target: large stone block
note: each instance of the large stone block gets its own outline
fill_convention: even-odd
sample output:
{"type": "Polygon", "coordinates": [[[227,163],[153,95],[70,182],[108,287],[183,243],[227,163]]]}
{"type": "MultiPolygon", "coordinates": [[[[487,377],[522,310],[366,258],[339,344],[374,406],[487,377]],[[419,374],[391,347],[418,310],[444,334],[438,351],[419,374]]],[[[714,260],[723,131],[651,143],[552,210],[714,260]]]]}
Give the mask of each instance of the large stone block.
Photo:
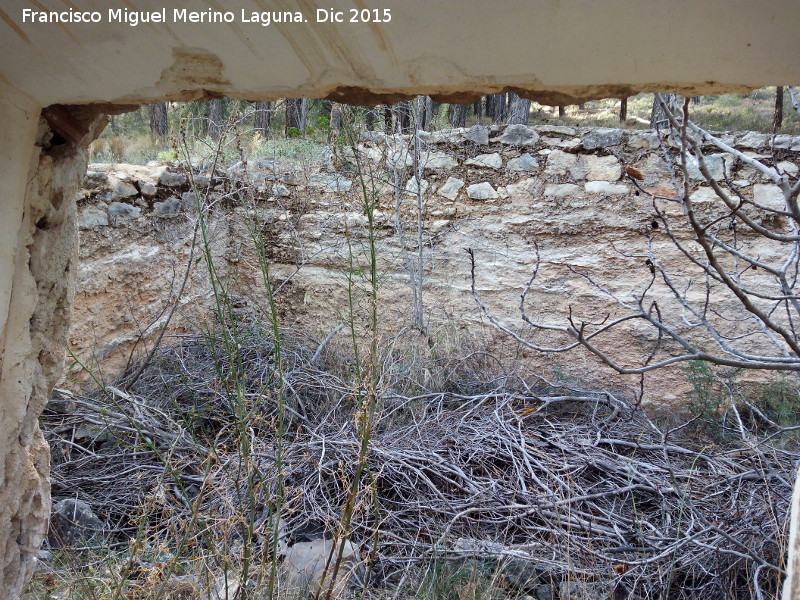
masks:
{"type": "Polygon", "coordinates": [[[291,587],[313,595],[320,593],[325,594],[331,585],[335,596],[342,592],[353,575],[362,565],[357,546],[348,540],[344,544],[339,558],[340,544],[334,545],[333,540],[321,539],[308,542],[299,542],[289,547],[282,565],[282,569],[291,587]]]}
{"type": "Polygon", "coordinates": [[[598,155],[581,155],[578,167],[571,171],[576,179],[583,179],[595,181],[606,181],[613,182],[618,180],[622,174],[622,167],[618,159],[614,156],[599,156],[598,155]],[[576,172],[580,169],[580,173],[576,172]]]}
{"type": "Polygon", "coordinates": [[[578,159],[577,155],[568,153],[560,150],[553,150],[548,156],[545,171],[545,175],[553,175],[560,176],[565,175],[573,169],[577,163],[578,159]]]}
{"type": "Polygon", "coordinates": [[[619,145],[622,141],[624,132],[620,129],[606,128],[600,128],[591,131],[583,136],[583,147],[587,150],[592,150],[598,148],[602,148],[619,145]]]}
{"type": "Polygon", "coordinates": [[[539,133],[534,129],[525,125],[519,124],[508,125],[503,133],[497,140],[503,144],[519,146],[533,146],[539,141],[540,137],[539,133]]]}
{"type": "Polygon", "coordinates": [[[499,195],[493,186],[488,182],[482,182],[468,186],[467,191],[468,197],[474,200],[490,200],[499,198],[499,195]]]}
{"type": "Polygon", "coordinates": [[[492,153],[488,154],[482,154],[466,161],[467,165],[484,168],[499,169],[502,167],[503,163],[502,159],[499,153],[492,153]]]}

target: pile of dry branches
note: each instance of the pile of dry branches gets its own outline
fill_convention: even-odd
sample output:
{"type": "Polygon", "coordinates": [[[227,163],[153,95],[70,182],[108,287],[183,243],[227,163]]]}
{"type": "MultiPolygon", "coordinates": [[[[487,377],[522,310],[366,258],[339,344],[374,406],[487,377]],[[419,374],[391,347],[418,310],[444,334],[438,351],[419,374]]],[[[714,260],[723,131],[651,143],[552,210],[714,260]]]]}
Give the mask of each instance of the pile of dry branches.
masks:
{"type": "Polygon", "coordinates": [[[477,560],[496,565],[499,573],[510,563],[557,580],[605,581],[636,598],[689,598],[774,597],[781,575],[795,452],[759,443],[743,428],[741,444],[722,447],[685,442],[682,429],[662,430],[641,410],[608,393],[594,393],[552,385],[538,378],[472,394],[433,391],[409,397],[386,385],[379,418],[372,426],[367,474],[359,491],[350,531],[341,532],[340,517],[356,467],[360,442],[356,425],[358,383],[317,368],[301,350],[290,355],[283,375],[289,419],[278,446],[272,347],[266,338],[254,335],[243,344],[236,365],[226,360],[215,339],[189,339],[160,351],[132,391],[107,387],[104,393],[85,398],[60,392],[45,416],[44,427],[53,449],[53,496],[80,496],[108,525],[108,540],[124,543],[137,534],[172,545],[175,554],[223,545],[234,554],[248,544],[269,555],[274,508],[280,504],[288,543],[323,535],[346,535],[360,547],[372,574],[387,583],[398,583],[413,567],[439,560],[477,560]]]}

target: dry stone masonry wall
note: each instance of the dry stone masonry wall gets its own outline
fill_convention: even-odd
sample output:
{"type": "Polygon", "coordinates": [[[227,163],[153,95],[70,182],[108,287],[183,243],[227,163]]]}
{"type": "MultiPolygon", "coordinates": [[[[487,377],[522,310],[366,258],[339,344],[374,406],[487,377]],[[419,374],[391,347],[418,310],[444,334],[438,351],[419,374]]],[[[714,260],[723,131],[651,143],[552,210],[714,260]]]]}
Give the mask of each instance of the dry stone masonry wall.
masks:
{"type": "MultiPolygon", "coordinates": [[[[211,172],[211,163],[194,166],[190,173],[208,207],[212,247],[217,266],[231,284],[238,310],[254,323],[265,308],[250,238],[253,218],[262,224],[279,289],[282,323],[321,340],[345,318],[349,238],[355,251],[356,269],[369,265],[363,251],[366,232],[354,152],[358,153],[368,190],[378,195],[375,219],[381,277],[381,323],[387,334],[409,324],[411,301],[410,277],[420,253],[423,258],[423,312],[432,340],[457,347],[496,336],[472,299],[468,247],[477,258],[476,287],[482,299],[502,321],[519,328],[519,294],[530,277],[538,255],[542,263],[528,309],[540,321],[564,324],[570,309],[575,318],[594,322],[619,311],[617,304],[582,275],[588,274],[608,292],[626,299],[651,278],[644,259],[648,240],[667,266],[681,263],[669,239],[652,231],[655,210],[649,193],[674,198],[665,132],[513,125],[422,132],[417,171],[409,138],[365,131],[354,148],[326,150],[321,161],[253,159],[211,172]],[[415,240],[419,190],[422,203],[422,252],[415,240]],[[639,178],[637,187],[627,173],[639,178]]],[[[190,255],[197,203],[186,167],[161,162],[140,166],[116,164],[91,165],[78,199],[81,252],[71,347],[83,361],[109,376],[121,373],[133,352],[145,350],[159,331],[174,301],[181,305],[169,327],[172,333],[196,332],[198,323],[209,321],[210,288],[202,264],[195,267],[182,297],[175,297],[190,255]]],[[[800,137],[747,133],[721,134],[724,142],[791,174],[797,174],[800,137]]],[[[714,178],[729,180],[758,202],[770,205],[783,201],[779,188],[733,157],[709,147],[705,155],[714,178]]],[[[609,372],[581,352],[565,355],[528,357],[538,368],[575,374],[592,385],[607,385],[609,372]]],[[[653,337],[634,327],[623,337],[609,337],[608,349],[634,360],[649,350],[653,337]]],[[[689,165],[692,197],[699,211],[719,211],[719,203],[695,163],[689,165]]],[[[652,382],[650,397],[678,401],[687,388],[680,367],[652,382]]],[[[651,295],[667,304],[669,292],[655,285],[651,295]]],[[[666,204],[667,213],[679,218],[680,206],[666,204]]],[[[77,384],[86,378],[76,366],[71,375],[77,384]]]]}

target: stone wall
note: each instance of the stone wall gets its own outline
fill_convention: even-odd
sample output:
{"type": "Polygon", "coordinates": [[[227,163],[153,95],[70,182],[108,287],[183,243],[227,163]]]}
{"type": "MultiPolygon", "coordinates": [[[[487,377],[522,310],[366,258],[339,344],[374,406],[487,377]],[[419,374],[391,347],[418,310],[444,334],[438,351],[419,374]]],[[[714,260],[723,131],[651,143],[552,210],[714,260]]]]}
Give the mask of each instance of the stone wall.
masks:
{"type": "MultiPolygon", "coordinates": [[[[665,264],[692,274],[662,231],[653,231],[654,206],[647,192],[674,198],[669,166],[655,132],[516,125],[421,133],[421,185],[413,175],[413,154],[406,138],[367,131],[357,145],[368,188],[378,193],[376,220],[381,288],[381,326],[388,337],[410,323],[411,293],[408,265],[419,253],[416,237],[417,188],[423,189],[424,314],[431,342],[454,351],[476,343],[497,350],[498,331],[489,325],[472,298],[468,247],[475,252],[478,294],[496,316],[520,332],[519,295],[531,275],[538,254],[542,264],[528,303],[529,313],[545,322],[564,325],[570,309],[574,319],[593,322],[621,314],[619,305],[584,276],[625,301],[651,281],[646,261],[647,243],[665,264]],[[640,177],[641,192],[626,174],[626,169],[640,177]]],[[[219,269],[230,282],[239,311],[255,322],[265,308],[250,232],[254,217],[267,239],[279,295],[283,324],[319,340],[344,319],[347,303],[348,238],[354,250],[355,269],[366,268],[366,220],[361,210],[360,181],[353,169],[353,151],[328,152],[321,163],[259,159],[211,172],[208,163],[191,170],[202,194],[208,194],[212,248],[219,269]]],[[[91,165],[78,201],[81,251],[71,344],[77,356],[109,376],[119,374],[132,354],[148,348],[175,299],[189,256],[197,206],[184,167],[152,162],[145,167],[126,165],[91,165]]],[[[639,383],[617,376],[581,350],[569,354],[541,355],[525,351],[518,355],[540,372],[570,374],[591,385],[620,387],[639,383]]],[[[198,323],[210,322],[208,277],[201,263],[194,268],[169,331],[175,334],[197,332],[198,323]]],[[[777,187],[733,157],[709,148],[706,157],[715,178],[729,177],[745,193],[766,204],[781,198],[777,187]]],[[[633,326],[605,340],[603,347],[633,363],[651,351],[653,333],[633,326]]],[[[679,401],[688,390],[682,366],[647,378],[648,398],[663,401],[679,401]]],[[[800,137],[779,136],[774,140],[777,168],[797,174],[800,137]]],[[[750,132],[723,135],[721,139],[750,155],[768,158],[768,136],[750,132]]],[[[693,200],[700,211],[715,212],[720,206],[695,165],[689,165],[693,200]]],[[[649,293],[677,327],[684,327],[666,288],[656,284],[649,293]]],[[[781,250],[765,243],[759,251],[766,261],[781,250]]],[[[662,201],[663,210],[679,218],[679,206],[662,201]]],[[[77,367],[72,370],[73,385],[86,379],[77,367]]],[[[687,229],[676,226],[674,235],[688,241],[687,229]]],[[[538,341],[559,342],[558,336],[539,337],[538,341]]]]}

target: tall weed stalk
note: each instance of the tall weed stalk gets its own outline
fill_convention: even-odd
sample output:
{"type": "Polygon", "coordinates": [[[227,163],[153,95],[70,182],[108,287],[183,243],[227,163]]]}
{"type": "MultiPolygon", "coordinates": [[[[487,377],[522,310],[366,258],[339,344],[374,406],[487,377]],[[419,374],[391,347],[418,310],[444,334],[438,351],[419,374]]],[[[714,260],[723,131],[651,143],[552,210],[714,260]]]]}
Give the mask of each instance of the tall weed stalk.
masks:
{"type": "MultiPolygon", "coordinates": [[[[281,336],[278,312],[270,271],[270,263],[262,226],[254,209],[247,223],[253,246],[256,252],[266,305],[269,330],[272,335],[273,368],[271,376],[254,396],[248,395],[246,373],[241,354],[241,337],[244,332],[235,311],[228,286],[230,282],[221,276],[215,262],[209,225],[207,195],[203,199],[193,177],[193,170],[188,168],[196,202],[202,251],[208,273],[214,301],[213,309],[221,330],[221,337],[229,370],[225,370],[218,360],[217,365],[218,376],[225,386],[234,417],[237,457],[235,472],[236,490],[244,490],[238,501],[248,509],[241,517],[240,531],[243,541],[239,580],[238,598],[245,600],[251,595],[246,585],[253,567],[256,518],[256,496],[269,482],[253,458],[251,445],[252,423],[258,419],[263,404],[272,401],[276,407],[274,430],[276,444],[275,465],[275,494],[269,498],[267,519],[272,523],[271,553],[262,553],[262,561],[270,556],[267,596],[270,600],[275,596],[278,573],[277,564],[280,520],[283,503],[284,480],[283,463],[285,432],[285,391],[281,336]]],[[[229,134],[231,127],[229,123],[220,139],[212,169],[213,175],[223,142],[229,134]]],[[[182,149],[188,163],[191,151],[184,132],[182,131],[182,149]]],[[[259,568],[255,589],[261,589],[265,569],[259,568]]],[[[247,199],[254,205],[252,194],[247,199]]],[[[243,163],[246,171],[246,162],[242,154],[243,163]]]]}
{"type": "MultiPolygon", "coordinates": [[[[342,135],[339,140],[340,146],[347,143],[354,159],[360,193],[361,209],[367,220],[366,228],[368,269],[365,274],[356,264],[352,233],[349,228],[345,231],[348,254],[347,288],[348,322],[351,344],[354,359],[355,389],[355,421],[358,439],[358,452],[355,471],[341,513],[331,555],[328,559],[320,583],[318,595],[324,590],[325,599],[330,600],[334,591],[346,544],[349,539],[352,523],[363,481],[373,481],[367,461],[378,410],[379,389],[381,377],[379,353],[379,278],[375,220],[378,192],[374,178],[368,177],[356,146],[357,137],[351,118],[343,118],[342,135]],[[361,351],[360,335],[357,329],[357,298],[360,289],[364,289],[367,297],[368,325],[367,343],[368,347],[366,354],[361,351]]],[[[376,513],[373,543],[373,549],[377,541],[379,517],[376,513]]],[[[362,597],[366,591],[366,577],[362,597]]],[[[368,487],[375,494],[374,486],[368,487]]]]}

